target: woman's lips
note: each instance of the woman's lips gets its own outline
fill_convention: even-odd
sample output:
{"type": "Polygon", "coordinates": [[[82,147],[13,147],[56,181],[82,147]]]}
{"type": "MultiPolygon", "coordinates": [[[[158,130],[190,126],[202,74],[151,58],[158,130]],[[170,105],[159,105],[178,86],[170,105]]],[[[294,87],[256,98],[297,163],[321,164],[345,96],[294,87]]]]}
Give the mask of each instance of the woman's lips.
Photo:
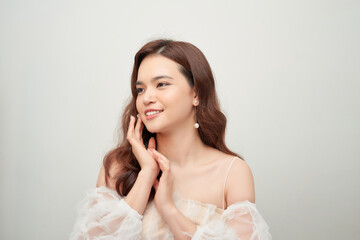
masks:
{"type": "Polygon", "coordinates": [[[151,115],[146,116],[145,114],[147,120],[157,117],[158,115],[162,113],[162,111],[159,112],[151,115]]]}

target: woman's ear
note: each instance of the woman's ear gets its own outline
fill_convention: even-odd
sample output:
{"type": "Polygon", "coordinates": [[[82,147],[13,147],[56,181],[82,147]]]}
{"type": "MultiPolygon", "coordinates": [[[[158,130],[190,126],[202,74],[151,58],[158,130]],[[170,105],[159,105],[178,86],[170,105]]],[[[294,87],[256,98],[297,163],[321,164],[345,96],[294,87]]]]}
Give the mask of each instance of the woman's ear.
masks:
{"type": "Polygon", "coordinates": [[[199,100],[197,92],[195,87],[194,86],[193,93],[193,104],[194,106],[198,106],[199,104],[199,100]]]}

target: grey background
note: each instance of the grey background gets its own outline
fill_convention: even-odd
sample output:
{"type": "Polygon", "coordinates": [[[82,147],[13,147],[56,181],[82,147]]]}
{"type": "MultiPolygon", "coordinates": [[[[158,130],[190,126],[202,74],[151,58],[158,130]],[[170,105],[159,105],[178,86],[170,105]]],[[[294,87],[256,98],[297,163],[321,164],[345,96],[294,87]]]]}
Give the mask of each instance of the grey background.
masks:
{"type": "Polygon", "coordinates": [[[84,196],[85,190],[94,187],[104,154],[115,144],[115,130],[124,104],[130,95],[129,83],[134,54],[147,41],[161,37],[188,41],[199,47],[207,57],[214,72],[221,106],[228,119],[226,140],[230,148],[243,156],[252,169],[255,179],[257,207],[269,225],[274,239],[360,239],[360,124],[360,67],[359,1],[193,1],[108,1],[0,0],[0,204],[0,239],[67,239],[75,221],[77,204],[84,196]]]}

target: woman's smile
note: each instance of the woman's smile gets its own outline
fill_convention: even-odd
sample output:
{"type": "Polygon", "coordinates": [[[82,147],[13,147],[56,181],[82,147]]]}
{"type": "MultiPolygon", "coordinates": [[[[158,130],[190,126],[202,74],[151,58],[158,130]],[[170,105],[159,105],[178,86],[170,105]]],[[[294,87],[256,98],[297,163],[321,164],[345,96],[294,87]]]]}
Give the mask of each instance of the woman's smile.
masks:
{"type": "Polygon", "coordinates": [[[163,110],[147,110],[146,109],[145,114],[147,120],[157,117],[163,110]]]}

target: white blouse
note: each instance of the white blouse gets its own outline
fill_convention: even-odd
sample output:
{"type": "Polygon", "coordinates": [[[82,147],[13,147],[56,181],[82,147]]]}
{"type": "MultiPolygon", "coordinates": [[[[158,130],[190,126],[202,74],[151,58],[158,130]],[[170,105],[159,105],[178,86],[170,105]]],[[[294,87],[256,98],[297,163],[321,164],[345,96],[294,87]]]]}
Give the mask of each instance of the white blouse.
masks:
{"type": "MultiPolygon", "coordinates": [[[[73,230],[70,236],[70,240],[117,240],[121,239],[128,240],[170,240],[175,239],[169,227],[161,217],[156,208],[154,201],[150,201],[146,207],[143,216],[129,206],[124,199],[115,191],[106,187],[102,186],[97,188],[88,190],[84,199],[77,204],[78,212],[78,216],[73,230]]],[[[183,232],[193,240],[234,240],[238,239],[265,240],[271,240],[272,238],[268,226],[256,208],[254,203],[247,201],[238,202],[229,206],[224,210],[212,204],[204,203],[182,197],[179,192],[175,191],[173,195],[174,201],[178,209],[189,219],[197,225],[197,230],[193,235],[183,232]]]]}

